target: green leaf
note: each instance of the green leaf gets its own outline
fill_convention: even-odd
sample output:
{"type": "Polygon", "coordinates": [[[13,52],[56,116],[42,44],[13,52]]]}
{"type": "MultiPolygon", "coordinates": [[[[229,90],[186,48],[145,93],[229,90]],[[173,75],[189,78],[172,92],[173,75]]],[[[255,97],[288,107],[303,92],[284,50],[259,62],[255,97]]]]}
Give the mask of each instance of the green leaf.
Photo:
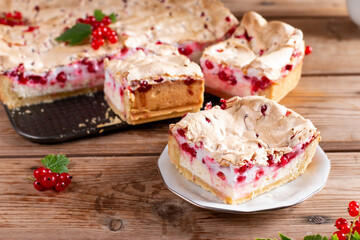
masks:
{"type": "Polygon", "coordinates": [[[106,16],[101,10],[97,9],[95,10],[94,11],[94,17],[95,17],[97,21],[102,21],[102,19],[106,16]]]}
{"type": "Polygon", "coordinates": [[[280,233],[279,232],[280,239],[283,240],[292,240],[292,239],[280,233]]]}
{"type": "Polygon", "coordinates": [[[315,235],[308,235],[304,237],[304,240],[323,240],[323,237],[319,234],[315,235]]]}
{"type": "Polygon", "coordinates": [[[59,173],[60,174],[64,172],[68,173],[68,169],[67,165],[68,165],[70,160],[64,155],[58,154],[60,155],[56,155],[50,154],[51,155],[47,155],[44,159],[41,160],[43,164],[53,172],[55,173],[59,173]]]}
{"type": "Polygon", "coordinates": [[[116,22],[116,14],[115,13],[111,13],[109,16],[110,20],[111,18],[112,23],[116,22]]]}
{"type": "Polygon", "coordinates": [[[354,236],[356,240],[360,240],[360,233],[359,235],[358,231],[354,231],[356,232],[352,235],[354,236]]]}
{"type": "Polygon", "coordinates": [[[80,23],[75,24],[72,28],[68,29],[61,35],[57,38],[56,37],[56,41],[63,42],[68,42],[70,46],[71,45],[77,45],[81,43],[87,38],[91,35],[92,29],[91,31],[91,26],[88,24],[80,23]]]}
{"type": "Polygon", "coordinates": [[[331,240],[339,240],[337,235],[332,235],[331,238],[331,240]]]}
{"type": "Polygon", "coordinates": [[[328,237],[324,236],[322,240],[328,240],[328,237]]]}

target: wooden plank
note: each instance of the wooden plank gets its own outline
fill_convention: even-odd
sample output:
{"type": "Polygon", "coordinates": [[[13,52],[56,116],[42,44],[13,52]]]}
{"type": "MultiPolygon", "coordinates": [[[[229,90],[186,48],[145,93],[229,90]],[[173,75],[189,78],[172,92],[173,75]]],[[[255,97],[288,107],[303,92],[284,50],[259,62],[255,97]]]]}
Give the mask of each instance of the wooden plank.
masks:
{"type": "Polygon", "coordinates": [[[265,16],[347,16],[346,2],[341,0],[221,0],[236,16],[240,16],[244,13],[248,11],[256,11],[265,16]]]}
{"type": "Polygon", "coordinates": [[[303,77],[297,87],[288,96],[283,99],[280,103],[290,108],[311,120],[321,133],[322,139],[321,146],[326,150],[334,151],[355,150],[360,149],[360,120],[360,106],[357,104],[360,103],[360,76],[337,76],[327,77],[316,76],[312,77],[303,77]]]}
{"type": "MultiPolygon", "coordinates": [[[[287,96],[281,103],[293,109],[307,118],[311,119],[321,132],[322,136],[321,146],[326,150],[339,151],[360,150],[360,108],[358,104],[360,101],[360,76],[332,76],[326,77],[308,76],[302,78],[298,87],[287,96]]],[[[42,156],[52,153],[65,153],[71,156],[88,156],[89,154],[94,156],[131,155],[158,155],[167,144],[168,124],[178,120],[170,120],[158,123],[154,123],[144,126],[138,126],[131,130],[121,131],[106,135],[78,140],[59,144],[49,145],[36,144],[24,139],[15,132],[12,128],[3,109],[0,107],[0,156],[42,156]]]]}
{"type": "Polygon", "coordinates": [[[360,29],[348,18],[328,18],[324,19],[312,18],[304,19],[306,18],[294,19],[281,18],[276,20],[281,20],[290,24],[302,30],[304,34],[305,44],[313,47],[313,53],[305,57],[303,72],[306,75],[329,75],[334,74],[338,75],[347,74],[360,74],[360,29]]]}
{"type": "Polygon", "coordinates": [[[30,181],[25,178],[32,175],[32,169],[40,164],[39,158],[1,158],[0,194],[0,235],[2,239],[42,239],[45,233],[48,238],[65,239],[155,239],[161,238],[184,239],[252,239],[256,237],[275,237],[278,231],[297,239],[302,239],[304,235],[317,233],[329,235],[335,231],[334,222],[337,217],[347,217],[347,205],[350,200],[360,200],[360,185],[354,183],[359,175],[360,153],[330,153],[328,155],[332,162],[332,170],[326,187],[313,197],[294,207],[264,213],[239,215],[219,213],[200,209],[185,202],[165,188],[160,179],[156,166],[157,156],[139,157],[88,157],[71,159],[70,171],[74,178],[69,188],[58,194],[52,191],[40,192],[34,190],[30,181]],[[315,217],[322,224],[316,224],[315,217]]]}

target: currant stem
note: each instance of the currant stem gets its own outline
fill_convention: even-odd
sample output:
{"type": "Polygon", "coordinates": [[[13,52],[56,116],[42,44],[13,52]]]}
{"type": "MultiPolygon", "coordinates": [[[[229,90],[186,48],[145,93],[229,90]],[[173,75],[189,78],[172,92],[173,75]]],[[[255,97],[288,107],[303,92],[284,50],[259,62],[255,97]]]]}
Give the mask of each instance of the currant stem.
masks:
{"type": "Polygon", "coordinates": [[[28,177],[26,178],[33,181],[38,180],[33,177],[28,177]]]}
{"type": "Polygon", "coordinates": [[[354,226],[355,226],[355,222],[359,219],[360,215],[360,212],[355,218],[350,227],[350,231],[348,235],[348,239],[351,239],[352,233],[353,235],[352,231],[354,226]]]}

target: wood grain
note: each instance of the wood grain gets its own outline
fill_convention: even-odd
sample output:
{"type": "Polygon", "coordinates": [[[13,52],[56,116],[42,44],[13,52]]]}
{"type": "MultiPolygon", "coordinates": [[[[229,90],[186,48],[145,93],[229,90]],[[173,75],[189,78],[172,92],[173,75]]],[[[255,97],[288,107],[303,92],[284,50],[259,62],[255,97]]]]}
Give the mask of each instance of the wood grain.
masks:
{"type": "Polygon", "coordinates": [[[327,18],[323,19],[315,18],[301,18],[297,19],[277,18],[277,20],[281,20],[290,24],[302,30],[304,34],[305,44],[313,47],[313,53],[305,57],[303,73],[306,75],[333,75],[360,74],[360,29],[348,18],[327,18]]]}
{"type": "MultiPolygon", "coordinates": [[[[321,132],[322,138],[321,146],[327,151],[345,150],[348,151],[356,151],[360,150],[360,104],[360,76],[306,76],[301,79],[299,86],[280,102],[281,103],[301,114],[305,117],[311,119],[315,125],[321,132]]],[[[37,156],[41,157],[50,153],[64,153],[70,156],[105,156],[120,155],[124,156],[139,155],[158,155],[163,149],[167,143],[168,125],[172,122],[176,122],[176,119],[135,127],[134,129],[121,131],[97,137],[87,138],[59,144],[51,145],[42,145],[34,143],[24,139],[15,132],[12,128],[3,109],[4,108],[0,108],[0,156],[37,156]]]]}
{"type": "Polygon", "coordinates": [[[332,162],[332,170],[326,187],[319,193],[302,203],[294,207],[264,213],[239,215],[218,213],[200,209],[185,202],[167,190],[161,181],[156,166],[157,156],[137,157],[88,157],[71,159],[70,170],[74,177],[71,185],[66,191],[58,194],[52,191],[40,192],[34,190],[30,181],[25,178],[31,175],[34,168],[40,164],[39,158],[1,158],[2,170],[0,177],[0,239],[42,239],[45,233],[48,238],[63,239],[98,239],[157,239],[161,238],[184,239],[252,239],[256,237],[275,237],[278,231],[300,240],[306,234],[314,233],[331,234],[335,229],[333,225],[336,217],[347,217],[347,202],[353,199],[360,199],[360,186],[354,183],[360,173],[360,169],[353,166],[360,164],[360,153],[330,153],[328,155],[332,162]]]}
{"type": "Polygon", "coordinates": [[[240,16],[244,13],[248,11],[257,11],[265,16],[347,16],[346,1],[340,0],[221,0],[235,15],[240,16]]]}

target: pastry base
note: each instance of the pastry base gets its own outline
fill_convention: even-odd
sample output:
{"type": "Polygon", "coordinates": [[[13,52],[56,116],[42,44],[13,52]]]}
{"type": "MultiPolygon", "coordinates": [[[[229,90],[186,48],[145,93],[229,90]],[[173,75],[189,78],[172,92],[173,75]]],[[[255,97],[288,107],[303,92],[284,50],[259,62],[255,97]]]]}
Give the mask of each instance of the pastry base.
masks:
{"type": "MultiPolygon", "coordinates": [[[[266,89],[257,92],[254,94],[260,96],[264,96],[267,98],[275,101],[278,102],[283,98],[291,91],[296,87],[301,77],[302,69],[303,62],[301,61],[293,70],[289,72],[289,74],[285,77],[268,86],[266,89]]],[[[216,89],[206,86],[205,91],[206,92],[214,95],[219,97],[227,99],[232,97],[235,95],[230,95],[226,92],[219,89],[216,89]]],[[[243,97],[245,96],[241,96],[239,97],[243,97]]]]}
{"type": "Polygon", "coordinates": [[[12,85],[12,80],[5,76],[0,76],[0,100],[10,109],[19,108],[17,107],[25,106],[42,103],[48,103],[58,99],[71,97],[73,96],[85,94],[95,92],[103,89],[103,85],[95,87],[91,87],[77,90],[69,92],[54,93],[49,95],[40,96],[25,98],[18,97],[18,95],[11,89],[12,85]]]}
{"type": "Polygon", "coordinates": [[[311,161],[315,153],[317,145],[320,140],[320,135],[309,144],[304,152],[298,156],[303,159],[300,163],[296,172],[290,173],[284,177],[272,183],[261,188],[255,189],[249,196],[249,197],[237,199],[233,199],[229,196],[225,196],[222,192],[205,182],[197,176],[192,174],[189,170],[184,168],[179,164],[180,160],[181,150],[179,145],[175,138],[170,134],[168,145],[168,151],[170,158],[172,162],[181,173],[190,181],[191,181],[217,196],[219,198],[225,203],[234,205],[239,204],[252,199],[257,196],[267,192],[295,179],[299,176],[304,173],[308,165],[311,161]]]}
{"type": "Polygon", "coordinates": [[[165,82],[158,84],[154,84],[150,90],[146,92],[135,91],[133,95],[126,90],[124,97],[124,101],[126,116],[116,108],[113,106],[115,106],[106,95],[105,98],[111,108],[121,119],[129,124],[133,125],[178,117],[180,117],[189,112],[195,112],[199,111],[203,104],[204,83],[203,80],[196,80],[195,82],[189,85],[184,84],[184,81],[165,82]]]}

